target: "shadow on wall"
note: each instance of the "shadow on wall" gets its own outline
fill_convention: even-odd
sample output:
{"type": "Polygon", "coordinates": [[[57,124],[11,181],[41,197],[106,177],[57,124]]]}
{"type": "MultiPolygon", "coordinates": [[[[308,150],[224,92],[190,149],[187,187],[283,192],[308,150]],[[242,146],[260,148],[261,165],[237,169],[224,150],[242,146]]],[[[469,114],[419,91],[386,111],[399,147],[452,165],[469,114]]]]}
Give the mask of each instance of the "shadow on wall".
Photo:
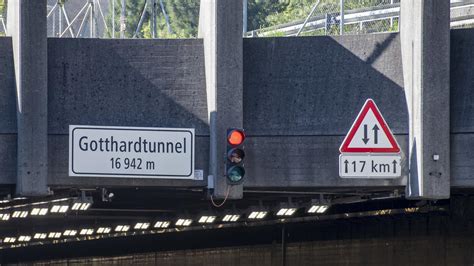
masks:
{"type": "Polygon", "coordinates": [[[0,124],[0,167],[2,173],[0,176],[0,183],[5,184],[15,184],[17,176],[17,139],[16,135],[17,129],[17,123],[16,116],[17,112],[16,101],[16,94],[15,81],[12,40],[10,37],[0,37],[0,111],[1,115],[0,124]]]}
{"type": "Polygon", "coordinates": [[[408,134],[408,115],[404,97],[400,41],[398,34],[378,34],[376,35],[359,35],[339,37],[262,38],[244,39],[244,103],[245,127],[252,135],[345,135],[366,99],[373,97],[395,134],[408,134]]]}
{"type": "Polygon", "coordinates": [[[49,113],[48,118],[50,134],[68,134],[68,125],[75,124],[156,127],[195,127],[197,135],[208,135],[207,114],[207,104],[205,84],[203,51],[202,40],[108,40],[86,39],[48,39],[48,51],[49,113]]]}
{"type": "MultiPolygon", "coordinates": [[[[261,186],[267,184],[276,184],[276,186],[353,186],[356,181],[339,178],[337,163],[339,154],[338,148],[367,98],[373,98],[395,134],[403,151],[407,151],[408,117],[403,85],[400,39],[398,34],[377,34],[336,37],[262,38],[244,39],[244,124],[253,147],[272,147],[271,151],[263,149],[249,149],[246,159],[254,164],[247,166],[249,174],[245,186],[261,186]],[[269,154],[283,154],[286,156],[269,156],[269,154]]],[[[358,185],[400,185],[401,181],[365,180],[357,180],[358,185]]]]}
{"type": "Polygon", "coordinates": [[[157,185],[158,181],[169,186],[178,185],[188,182],[187,186],[197,186],[195,181],[174,180],[91,178],[72,179],[67,176],[68,161],[63,159],[68,157],[68,125],[90,125],[152,127],[195,128],[196,136],[196,150],[202,151],[202,155],[196,157],[195,163],[196,169],[207,170],[209,129],[207,122],[207,101],[205,84],[204,63],[202,40],[124,40],[74,39],[48,39],[48,91],[49,169],[49,183],[59,185],[82,185],[87,186],[103,184],[110,184],[130,186],[137,185],[157,185]]]}

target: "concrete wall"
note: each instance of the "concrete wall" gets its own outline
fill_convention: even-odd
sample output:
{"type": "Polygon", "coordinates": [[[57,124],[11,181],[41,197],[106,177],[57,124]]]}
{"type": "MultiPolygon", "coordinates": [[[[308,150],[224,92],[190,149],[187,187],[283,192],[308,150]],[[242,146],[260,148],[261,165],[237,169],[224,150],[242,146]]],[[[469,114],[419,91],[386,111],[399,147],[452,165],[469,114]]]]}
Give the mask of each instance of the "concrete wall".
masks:
{"type": "Polygon", "coordinates": [[[406,134],[408,133],[408,118],[404,96],[400,49],[400,40],[398,34],[375,34],[337,37],[269,38],[244,39],[244,127],[251,137],[248,159],[249,174],[245,186],[264,186],[270,184],[281,187],[310,185],[315,186],[350,186],[403,185],[407,176],[392,181],[382,180],[351,180],[339,178],[338,171],[339,147],[366,99],[373,98],[378,105],[394,133],[403,150],[407,150],[406,134]]]}
{"type": "Polygon", "coordinates": [[[451,238],[431,236],[432,237],[407,237],[393,238],[340,240],[292,243],[287,245],[285,264],[282,263],[281,246],[277,243],[273,245],[261,245],[241,247],[229,247],[209,249],[176,251],[151,253],[112,257],[102,257],[46,261],[34,263],[22,263],[9,265],[55,265],[59,266],[82,265],[158,265],[169,266],[176,265],[191,266],[204,265],[215,266],[224,265],[233,266],[246,265],[250,266],[255,265],[261,266],[282,265],[294,266],[311,265],[395,265],[472,265],[474,260],[467,245],[472,245],[474,241],[472,237],[460,236],[451,238]]]}
{"type": "MultiPolygon", "coordinates": [[[[398,186],[406,184],[403,178],[392,181],[376,180],[345,180],[338,177],[338,148],[366,98],[370,97],[375,100],[405,152],[407,148],[408,118],[403,88],[399,34],[375,34],[368,35],[333,37],[271,38],[244,39],[244,126],[248,134],[246,168],[248,172],[245,187],[271,187],[398,186]]],[[[207,177],[208,146],[207,101],[205,86],[203,48],[201,40],[109,40],[87,39],[48,39],[49,67],[48,75],[49,93],[49,183],[56,186],[115,185],[203,186],[207,181],[120,180],[88,178],[71,178],[67,176],[67,129],[69,124],[172,127],[195,127],[197,136],[196,168],[204,170],[207,177]]],[[[470,77],[474,74],[473,61],[474,30],[456,30],[452,32],[451,58],[451,84],[452,182],[454,186],[474,186],[474,154],[470,147],[474,147],[474,82],[470,77]]],[[[0,183],[12,184],[16,175],[16,126],[13,63],[10,38],[0,38],[0,86],[1,90],[0,107],[0,146],[4,147],[0,153],[0,183]]]]}
{"type": "Polygon", "coordinates": [[[17,138],[16,134],[17,130],[16,109],[16,101],[15,80],[13,60],[13,54],[12,39],[9,37],[0,37],[0,112],[1,116],[0,121],[0,167],[1,171],[0,178],[0,183],[13,184],[16,182],[17,168],[17,138]]]}
{"type": "Polygon", "coordinates": [[[474,60],[474,54],[471,48],[474,44],[474,30],[470,29],[463,30],[451,30],[451,79],[450,83],[451,89],[450,99],[451,103],[451,174],[452,178],[451,183],[452,186],[468,186],[472,187],[474,184],[474,151],[472,147],[474,147],[474,79],[474,66],[472,63],[474,60]]]}
{"type": "MultiPolygon", "coordinates": [[[[207,169],[208,154],[208,138],[207,111],[202,40],[110,40],[88,39],[48,39],[49,67],[49,114],[48,119],[50,139],[49,144],[50,184],[65,185],[84,185],[97,184],[134,185],[160,184],[173,186],[175,182],[167,180],[156,183],[152,180],[134,180],[102,178],[67,178],[67,171],[68,137],[68,128],[69,124],[84,125],[135,126],[146,127],[188,127],[196,129],[196,149],[200,152],[196,159],[196,169],[207,169]]],[[[183,185],[203,185],[205,182],[179,181],[183,185]]]]}
{"type": "Polygon", "coordinates": [[[245,227],[238,230],[227,229],[174,233],[173,235],[137,236],[126,238],[117,238],[94,241],[73,242],[63,245],[40,245],[22,248],[4,250],[0,255],[0,260],[5,263],[13,263],[24,260],[24,265],[162,265],[289,265],[472,265],[474,261],[472,246],[474,242],[474,229],[472,225],[472,200],[464,200],[457,206],[451,206],[459,212],[398,215],[385,215],[373,217],[343,219],[305,223],[286,224],[284,235],[280,226],[255,226],[245,227]],[[282,235],[286,237],[282,246],[282,235]],[[37,260],[36,264],[27,262],[37,260]]]}

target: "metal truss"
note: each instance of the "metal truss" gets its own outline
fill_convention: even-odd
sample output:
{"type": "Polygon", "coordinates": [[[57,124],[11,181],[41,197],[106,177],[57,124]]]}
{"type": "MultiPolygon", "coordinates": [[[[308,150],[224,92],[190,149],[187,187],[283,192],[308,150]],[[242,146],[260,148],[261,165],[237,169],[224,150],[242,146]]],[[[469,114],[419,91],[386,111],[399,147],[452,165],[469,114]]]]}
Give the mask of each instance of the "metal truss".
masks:
{"type": "Polygon", "coordinates": [[[49,11],[46,18],[51,19],[52,36],[57,37],[74,37],[72,38],[84,37],[85,25],[89,25],[89,38],[97,38],[97,18],[102,19],[105,30],[109,33],[109,29],[101,5],[100,0],[86,0],[84,4],[71,21],[68,14],[68,13],[64,5],[66,1],[57,0],[54,6],[49,11]],[[79,28],[76,31],[74,25],[79,24],[79,28]],[[65,28],[62,27],[66,24],[65,28]]]}

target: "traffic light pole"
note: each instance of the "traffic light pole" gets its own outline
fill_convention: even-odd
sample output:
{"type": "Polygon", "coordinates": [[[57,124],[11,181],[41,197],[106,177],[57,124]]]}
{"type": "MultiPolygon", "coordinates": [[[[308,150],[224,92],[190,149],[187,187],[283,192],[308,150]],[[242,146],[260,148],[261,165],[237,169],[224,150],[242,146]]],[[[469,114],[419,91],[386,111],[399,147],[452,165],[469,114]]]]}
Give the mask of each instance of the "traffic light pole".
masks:
{"type": "Polygon", "coordinates": [[[243,59],[242,38],[243,22],[242,18],[243,6],[242,1],[202,0],[200,8],[199,29],[199,37],[203,38],[204,46],[208,114],[210,133],[209,176],[212,180],[214,198],[222,198],[237,199],[242,198],[243,192],[242,185],[231,185],[227,184],[225,173],[226,155],[226,136],[228,128],[242,128],[243,122],[243,59]]]}

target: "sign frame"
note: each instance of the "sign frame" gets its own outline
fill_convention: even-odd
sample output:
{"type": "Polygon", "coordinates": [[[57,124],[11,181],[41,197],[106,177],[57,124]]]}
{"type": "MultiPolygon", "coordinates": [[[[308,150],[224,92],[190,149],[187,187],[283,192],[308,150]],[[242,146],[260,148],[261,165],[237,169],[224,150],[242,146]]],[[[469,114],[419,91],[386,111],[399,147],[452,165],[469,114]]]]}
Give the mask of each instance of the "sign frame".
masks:
{"type": "Polygon", "coordinates": [[[342,178],[356,178],[379,179],[395,179],[400,177],[402,169],[401,164],[401,155],[393,153],[363,154],[365,153],[344,153],[339,155],[339,176],[342,178]],[[364,174],[363,169],[372,169],[372,173],[364,174]],[[343,162],[353,158],[357,158],[356,161],[351,160],[346,163],[343,162]],[[369,160],[372,163],[366,164],[369,160]],[[361,167],[362,161],[364,163],[361,167]],[[348,173],[344,173],[346,170],[348,173]]]}
{"type": "Polygon", "coordinates": [[[70,177],[102,177],[117,178],[162,179],[175,179],[196,180],[195,175],[195,128],[168,128],[146,127],[132,127],[110,126],[71,125],[69,126],[69,154],[68,171],[70,177]],[[74,153],[74,140],[76,130],[81,130],[116,131],[126,131],[149,132],[172,132],[190,134],[190,158],[189,173],[183,174],[154,174],[142,173],[138,174],[134,173],[121,173],[99,172],[91,172],[79,171],[73,167],[75,162],[74,153]]]}

